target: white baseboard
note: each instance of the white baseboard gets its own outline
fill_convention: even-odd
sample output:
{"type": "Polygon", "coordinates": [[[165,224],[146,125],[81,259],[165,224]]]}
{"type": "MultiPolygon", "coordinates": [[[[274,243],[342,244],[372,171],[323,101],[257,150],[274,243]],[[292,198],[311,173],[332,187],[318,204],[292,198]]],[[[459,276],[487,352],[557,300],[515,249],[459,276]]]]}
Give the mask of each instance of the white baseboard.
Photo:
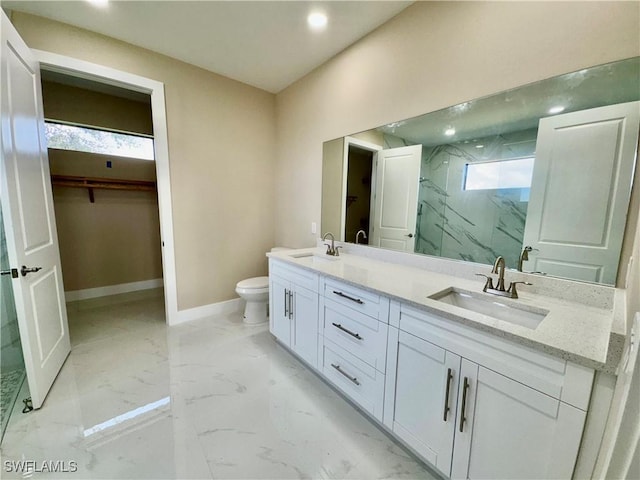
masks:
{"type": "Polygon", "coordinates": [[[222,314],[227,314],[241,311],[245,303],[239,298],[235,298],[227,301],[224,301],[178,311],[175,321],[169,323],[171,326],[194,320],[222,314]]]}
{"type": "Polygon", "coordinates": [[[163,285],[163,279],[161,278],[122,284],[79,290],[65,292],[65,296],[66,302],[76,301],[101,297],[119,294],[162,287],[163,285]]]}

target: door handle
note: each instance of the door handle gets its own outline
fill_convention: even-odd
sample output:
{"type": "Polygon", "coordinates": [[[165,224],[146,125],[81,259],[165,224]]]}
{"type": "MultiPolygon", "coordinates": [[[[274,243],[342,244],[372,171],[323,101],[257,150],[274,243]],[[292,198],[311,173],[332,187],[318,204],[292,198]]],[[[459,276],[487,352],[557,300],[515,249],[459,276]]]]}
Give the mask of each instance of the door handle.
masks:
{"type": "Polygon", "coordinates": [[[293,317],[293,292],[290,290],[288,294],[289,296],[289,319],[292,319],[293,317]]]}
{"type": "Polygon", "coordinates": [[[20,272],[23,277],[27,275],[29,273],[35,273],[43,269],[41,268],[43,267],[27,267],[23,265],[21,268],[20,272]]]}
{"type": "Polygon", "coordinates": [[[404,235],[409,238],[413,238],[414,235],[412,233],[408,233],[410,234],[404,235]]]}

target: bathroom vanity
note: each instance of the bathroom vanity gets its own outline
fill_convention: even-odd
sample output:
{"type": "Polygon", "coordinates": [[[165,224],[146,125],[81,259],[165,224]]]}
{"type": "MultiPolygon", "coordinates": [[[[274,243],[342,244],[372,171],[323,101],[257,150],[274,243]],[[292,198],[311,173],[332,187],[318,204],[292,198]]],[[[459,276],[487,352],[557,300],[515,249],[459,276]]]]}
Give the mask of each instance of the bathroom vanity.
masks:
{"type": "Polygon", "coordinates": [[[612,309],[589,306],[580,301],[533,294],[522,288],[519,300],[482,294],[482,280],[472,280],[469,272],[456,276],[349,253],[329,259],[320,248],[269,253],[270,283],[270,332],[284,345],[358,407],[441,474],[453,478],[571,478],[574,473],[590,403],[595,372],[612,368],[607,360],[613,320],[612,309]]]}

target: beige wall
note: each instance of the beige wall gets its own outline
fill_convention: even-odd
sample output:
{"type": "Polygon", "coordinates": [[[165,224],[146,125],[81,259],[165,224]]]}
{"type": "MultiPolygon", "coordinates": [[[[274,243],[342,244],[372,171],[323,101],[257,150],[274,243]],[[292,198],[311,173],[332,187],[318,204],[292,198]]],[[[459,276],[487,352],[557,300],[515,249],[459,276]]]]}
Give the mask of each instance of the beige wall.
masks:
{"type": "Polygon", "coordinates": [[[11,20],[30,47],[73,57],[147,77],[164,83],[168,127],[178,302],[180,310],[235,298],[235,282],[247,277],[267,274],[267,263],[264,254],[274,243],[273,211],[275,190],[273,180],[275,150],[274,95],[187,64],[101,35],[38,17],[14,12],[11,20]]]}
{"type": "Polygon", "coordinates": [[[393,19],[316,70],[277,95],[276,242],[297,247],[312,245],[316,241],[309,228],[310,223],[321,218],[322,142],[531,82],[594,65],[640,55],[640,2],[416,2],[393,19]]]}
{"type": "Polygon", "coordinates": [[[61,120],[86,125],[151,135],[153,134],[150,98],[148,103],[140,102],[49,81],[42,81],[44,112],[45,118],[53,120],[61,120]]]}
{"type": "MultiPolygon", "coordinates": [[[[162,272],[157,195],[153,192],[109,190],[96,189],[94,193],[95,203],[91,203],[86,189],[53,186],[53,194],[65,291],[71,291],[162,278],[162,272]]],[[[155,162],[77,152],[49,149],[49,158],[52,174],[155,181],[155,162]],[[106,168],[106,160],[112,161],[112,168],[106,168]]]]}

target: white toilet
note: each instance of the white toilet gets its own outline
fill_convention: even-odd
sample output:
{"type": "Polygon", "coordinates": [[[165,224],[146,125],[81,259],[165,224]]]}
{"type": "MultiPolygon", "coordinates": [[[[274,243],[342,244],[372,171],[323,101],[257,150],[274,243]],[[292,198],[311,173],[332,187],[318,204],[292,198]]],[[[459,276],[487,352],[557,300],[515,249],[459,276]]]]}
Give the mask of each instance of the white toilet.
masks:
{"type": "MultiPolygon", "coordinates": [[[[255,277],[240,281],[236,286],[236,292],[246,303],[244,311],[244,323],[248,325],[257,325],[262,324],[268,321],[269,278],[266,275],[261,277],[255,277]]],[[[286,250],[288,248],[276,247],[271,249],[272,252],[286,250]]]]}

